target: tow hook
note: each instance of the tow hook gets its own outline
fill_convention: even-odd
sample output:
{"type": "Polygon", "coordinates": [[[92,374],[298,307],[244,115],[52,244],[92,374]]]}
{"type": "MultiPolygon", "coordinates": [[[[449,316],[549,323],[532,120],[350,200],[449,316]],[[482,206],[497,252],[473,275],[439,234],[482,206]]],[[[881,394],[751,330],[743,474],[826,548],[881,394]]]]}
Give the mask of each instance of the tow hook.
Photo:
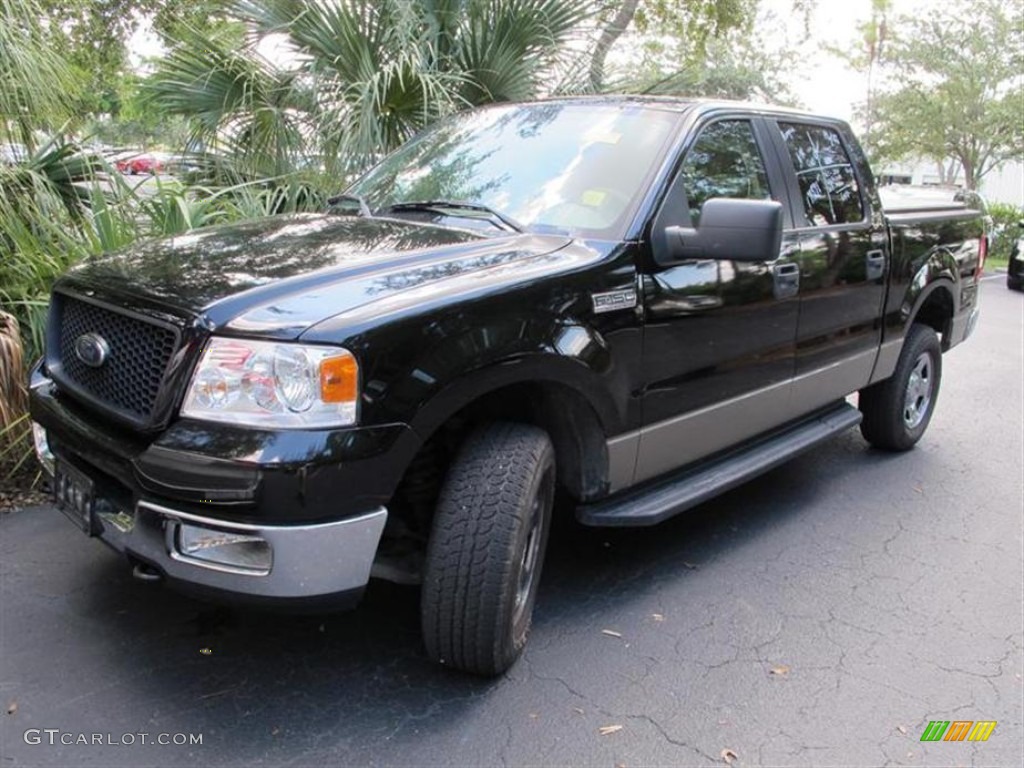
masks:
{"type": "Polygon", "coordinates": [[[136,563],[132,573],[133,577],[141,581],[153,583],[162,581],[163,576],[158,570],[151,566],[144,563],[136,563]]]}

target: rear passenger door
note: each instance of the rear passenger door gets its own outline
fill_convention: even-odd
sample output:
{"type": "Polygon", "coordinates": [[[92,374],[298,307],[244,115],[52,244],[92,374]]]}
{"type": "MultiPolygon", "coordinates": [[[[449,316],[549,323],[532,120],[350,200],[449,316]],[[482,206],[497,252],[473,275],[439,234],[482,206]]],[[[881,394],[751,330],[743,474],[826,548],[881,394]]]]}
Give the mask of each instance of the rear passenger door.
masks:
{"type": "Polygon", "coordinates": [[[775,137],[782,164],[786,167],[798,243],[800,313],[798,324],[793,398],[805,411],[839,398],[868,384],[881,338],[881,314],[885,291],[888,255],[885,227],[870,200],[857,170],[863,163],[835,124],[778,119],[775,137]]]}

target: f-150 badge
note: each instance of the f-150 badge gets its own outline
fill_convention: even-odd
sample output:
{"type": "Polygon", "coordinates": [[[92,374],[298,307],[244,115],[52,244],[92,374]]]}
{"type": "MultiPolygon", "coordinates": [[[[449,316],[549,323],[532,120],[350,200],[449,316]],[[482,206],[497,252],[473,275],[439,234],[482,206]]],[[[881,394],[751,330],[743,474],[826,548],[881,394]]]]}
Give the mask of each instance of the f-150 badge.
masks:
{"type": "Polygon", "coordinates": [[[615,291],[592,294],[592,299],[595,313],[602,313],[619,310],[635,308],[637,304],[637,293],[635,289],[631,288],[615,291]]]}

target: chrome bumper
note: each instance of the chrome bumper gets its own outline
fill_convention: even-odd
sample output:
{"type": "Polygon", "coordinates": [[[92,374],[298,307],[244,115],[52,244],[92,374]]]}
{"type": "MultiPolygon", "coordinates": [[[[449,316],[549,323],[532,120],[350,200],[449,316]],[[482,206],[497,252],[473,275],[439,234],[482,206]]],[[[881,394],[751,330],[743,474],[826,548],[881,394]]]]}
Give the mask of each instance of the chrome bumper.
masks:
{"type": "Polygon", "coordinates": [[[97,536],[116,550],[139,559],[160,570],[169,579],[222,592],[266,598],[307,598],[326,597],[362,589],[366,585],[387,516],[386,510],[381,508],[355,518],[315,525],[275,526],[249,525],[194,515],[145,501],[139,501],[133,513],[102,511],[95,514],[97,536]],[[202,529],[264,539],[272,552],[271,565],[265,570],[248,570],[190,557],[179,549],[177,531],[183,524],[202,529]]]}

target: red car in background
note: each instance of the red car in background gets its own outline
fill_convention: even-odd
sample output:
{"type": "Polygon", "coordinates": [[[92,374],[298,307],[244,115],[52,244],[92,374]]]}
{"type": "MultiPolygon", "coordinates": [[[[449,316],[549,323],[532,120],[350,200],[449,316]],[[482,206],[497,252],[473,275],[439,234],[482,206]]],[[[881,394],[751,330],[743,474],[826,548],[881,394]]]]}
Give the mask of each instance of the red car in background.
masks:
{"type": "Polygon", "coordinates": [[[163,172],[164,168],[164,158],[153,153],[142,153],[128,156],[116,161],[115,166],[119,172],[133,175],[142,174],[154,174],[163,172]]]}

